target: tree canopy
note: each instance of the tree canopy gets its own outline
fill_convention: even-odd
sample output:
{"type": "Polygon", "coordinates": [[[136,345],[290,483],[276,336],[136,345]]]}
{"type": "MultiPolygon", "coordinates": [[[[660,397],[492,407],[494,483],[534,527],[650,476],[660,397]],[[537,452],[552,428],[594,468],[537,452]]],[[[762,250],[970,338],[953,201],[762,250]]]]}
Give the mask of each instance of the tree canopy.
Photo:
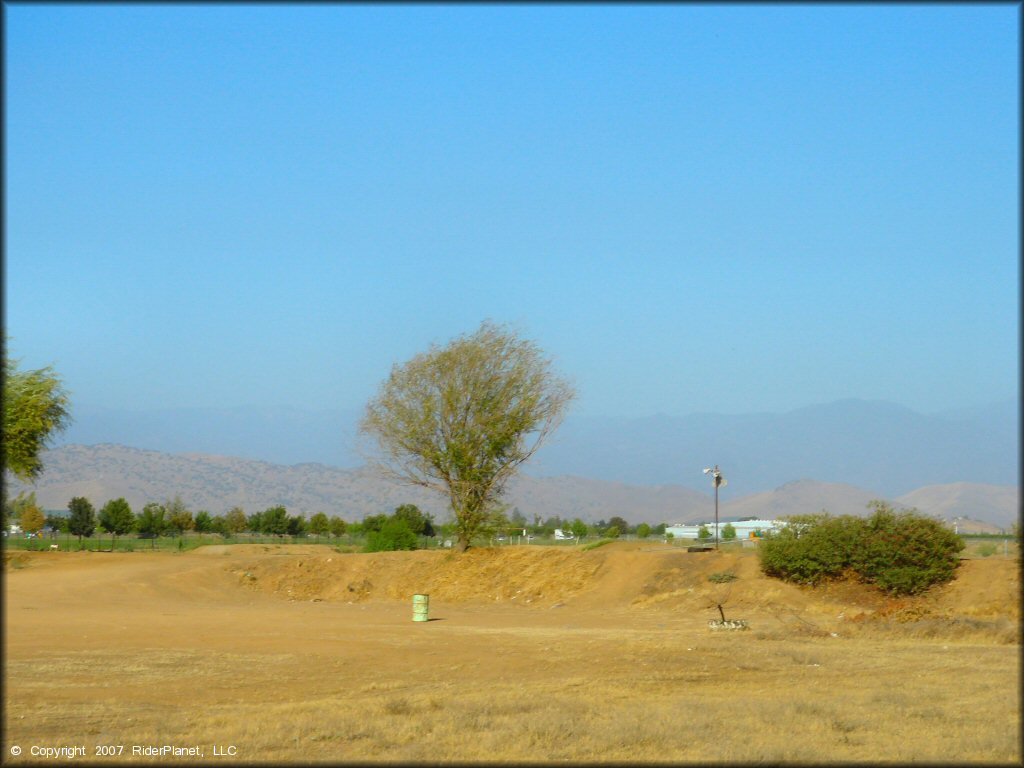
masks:
{"type": "Polygon", "coordinates": [[[374,399],[368,405],[359,429],[377,449],[368,459],[389,477],[447,494],[455,520],[456,551],[462,551],[500,515],[499,499],[508,480],[522,463],[528,460],[560,423],[575,393],[569,382],[553,374],[551,363],[536,345],[487,320],[475,333],[457,338],[444,347],[434,346],[402,365],[395,365],[374,399]]]}
{"type": "Polygon", "coordinates": [[[44,470],[40,454],[49,444],[50,440],[70,425],[69,397],[60,378],[51,367],[27,371],[18,371],[15,362],[5,355],[4,366],[3,399],[4,418],[3,427],[3,440],[0,446],[0,460],[5,471],[9,470],[22,480],[33,480],[44,470]]]}
{"type": "Polygon", "coordinates": [[[101,510],[99,516],[99,521],[105,530],[111,533],[113,538],[112,545],[112,551],[115,545],[117,536],[126,534],[134,528],[136,519],[127,501],[122,497],[107,502],[101,510]]]}
{"type": "Polygon", "coordinates": [[[19,520],[21,529],[26,533],[36,533],[40,531],[45,524],[45,516],[41,508],[35,504],[27,504],[21,511],[19,520]]]}
{"type": "Polygon", "coordinates": [[[69,520],[69,532],[79,537],[79,542],[83,537],[91,537],[96,527],[96,519],[94,507],[89,500],[83,497],[75,497],[70,500],[68,507],[70,513],[69,520]]]}

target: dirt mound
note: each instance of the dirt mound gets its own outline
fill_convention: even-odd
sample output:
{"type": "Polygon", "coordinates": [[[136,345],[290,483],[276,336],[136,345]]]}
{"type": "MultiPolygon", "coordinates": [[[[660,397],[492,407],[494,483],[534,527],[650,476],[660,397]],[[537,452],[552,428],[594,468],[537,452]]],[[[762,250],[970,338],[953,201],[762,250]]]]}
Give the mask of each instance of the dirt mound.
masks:
{"type": "Polygon", "coordinates": [[[356,603],[375,601],[407,600],[414,594],[430,594],[433,602],[519,605],[540,608],[568,605],[586,609],[705,612],[716,618],[718,604],[732,617],[770,618],[776,624],[813,627],[818,631],[832,631],[841,623],[877,618],[911,621],[927,617],[1019,617],[1019,571],[1016,561],[979,560],[962,562],[956,580],[915,598],[893,599],[866,584],[840,582],[816,588],[801,587],[763,576],[755,553],[747,550],[693,553],[674,547],[622,542],[588,551],[573,547],[513,547],[472,549],[462,555],[437,551],[340,554],[327,547],[286,548],[262,547],[233,548],[232,562],[224,566],[247,588],[292,600],[356,603]]]}
{"type": "Polygon", "coordinates": [[[450,602],[516,602],[520,604],[552,604],[570,599],[587,588],[600,564],[599,559],[582,557],[579,552],[561,548],[544,548],[543,557],[539,548],[472,549],[462,555],[436,551],[394,552],[363,554],[323,554],[298,555],[278,562],[264,557],[243,562],[236,561],[229,566],[243,584],[294,600],[316,600],[358,602],[374,599],[407,599],[414,594],[425,594],[450,602]]]}

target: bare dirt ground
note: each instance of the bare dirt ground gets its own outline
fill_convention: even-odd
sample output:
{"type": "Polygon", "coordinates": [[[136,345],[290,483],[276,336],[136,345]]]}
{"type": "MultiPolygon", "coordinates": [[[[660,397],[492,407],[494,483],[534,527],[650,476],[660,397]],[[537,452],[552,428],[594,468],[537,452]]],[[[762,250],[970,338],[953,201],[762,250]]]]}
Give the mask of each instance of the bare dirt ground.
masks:
{"type": "Polygon", "coordinates": [[[691,553],[656,543],[620,543],[585,552],[573,547],[514,547],[472,550],[461,556],[440,552],[340,554],[327,546],[207,546],[189,553],[14,553],[5,562],[4,761],[11,764],[50,762],[39,750],[84,747],[76,761],[135,762],[555,761],[680,762],[1020,762],[1020,584],[1018,559],[965,560],[956,580],[918,599],[890,600],[862,585],[841,584],[813,591],[762,577],[754,552],[691,553]],[[707,621],[719,618],[718,603],[728,618],[746,619],[747,631],[712,632],[707,621]],[[411,595],[430,594],[430,622],[412,622],[411,595]],[[132,749],[165,746],[195,750],[196,755],[154,755],[132,749]],[[730,583],[712,583],[707,576],[725,571],[736,575],[730,583]]]}

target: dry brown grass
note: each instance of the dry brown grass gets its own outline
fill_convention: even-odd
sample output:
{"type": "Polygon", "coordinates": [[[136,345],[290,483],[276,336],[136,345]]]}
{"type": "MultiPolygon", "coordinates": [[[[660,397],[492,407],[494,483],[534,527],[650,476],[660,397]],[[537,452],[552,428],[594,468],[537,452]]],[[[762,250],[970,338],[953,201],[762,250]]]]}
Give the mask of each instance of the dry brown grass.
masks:
{"type": "Polygon", "coordinates": [[[5,713],[11,740],[57,743],[72,730],[79,740],[101,743],[238,745],[247,761],[433,761],[783,761],[942,761],[1015,762],[1019,757],[1014,648],[860,641],[758,640],[749,635],[724,638],[694,637],[695,650],[658,648],[657,636],[633,637],[629,649],[653,648],[645,662],[615,661],[616,643],[608,642],[590,652],[598,670],[567,659],[565,673],[507,679],[458,672],[429,681],[411,673],[396,677],[381,668],[372,681],[335,672],[340,686],[328,692],[301,657],[245,658],[197,653],[163,660],[144,653],[130,658],[123,673],[104,672],[115,660],[94,654],[71,659],[57,672],[66,682],[57,685],[46,662],[14,665],[9,674],[21,682],[5,713]],[[162,688],[165,705],[138,701],[141,688],[162,688]],[[118,677],[131,674],[140,690],[126,692],[118,677]]]}
{"type": "MultiPolygon", "coordinates": [[[[553,574],[529,562],[540,607],[435,601],[430,622],[414,624],[407,600],[296,602],[286,589],[322,581],[325,569],[317,567],[303,583],[295,559],[245,560],[265,584],[277,577],[283,591],[272,595],[238,583],[238,563],[197,556],[146,556],[120,566],[44,567],[19,570],[8,582],[4,755],[13,744],[199,744],[209,763],[213,745],[235,745],[243,762],[533,762],[975,762],[1020,764],[1019,635],[1009,613],[975,598],[999,567],[990,563],[964,573],[965,580],[926,601],[890,604],[838,586],[829,600],[806,591],[759,586],[772,605],[758,605],[746,591],[756,576],[747,562],[673,559],[648,568],[643,554],[616,561],[613,546],[587,553],[602,560],[559,561],[553,574]],[[707,599],[724,595],[705,578],[726,564],[740,575],[731,596],[734,615],[751,619],[751,631],[712,633],[707,630],[707,599]],[[663,585],[673,597],[660,600],[650,584],[663,585]],[[578,586],[586,571],[596,580],[589,591],[578,586]],[[627,590],[618,580],[625,573],[639,581],[627,590]],[[569,575],[567,586],[556,587],[558,570],[569,575]]],[[[410,576],[399,561],[397,576],[370,569],[352,571],[388,591],[410,576]]],[[[488,574],[495,564],[480,556],[475,573],[488,574]]]]}

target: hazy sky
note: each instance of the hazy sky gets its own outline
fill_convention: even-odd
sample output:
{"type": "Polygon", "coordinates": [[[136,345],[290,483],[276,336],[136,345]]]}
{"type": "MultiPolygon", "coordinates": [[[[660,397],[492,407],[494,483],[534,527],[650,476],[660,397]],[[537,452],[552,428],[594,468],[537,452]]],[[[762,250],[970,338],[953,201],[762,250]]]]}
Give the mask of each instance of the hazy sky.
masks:
{"type": "Polygon", "coordinates": [[[135,408],[248,405],[349,408],[363,405],[393,365],[494,318],[538,342],[579,388],[581,412],[614,415],[776,411],[848,397],[889,400],[924,412],[1016,397],[1019,365],[1019,6],[1013,5],[336,6],[111,5],[6,5],[6,330],[22,366],[55,365],[80,404],[135,408]]]}

